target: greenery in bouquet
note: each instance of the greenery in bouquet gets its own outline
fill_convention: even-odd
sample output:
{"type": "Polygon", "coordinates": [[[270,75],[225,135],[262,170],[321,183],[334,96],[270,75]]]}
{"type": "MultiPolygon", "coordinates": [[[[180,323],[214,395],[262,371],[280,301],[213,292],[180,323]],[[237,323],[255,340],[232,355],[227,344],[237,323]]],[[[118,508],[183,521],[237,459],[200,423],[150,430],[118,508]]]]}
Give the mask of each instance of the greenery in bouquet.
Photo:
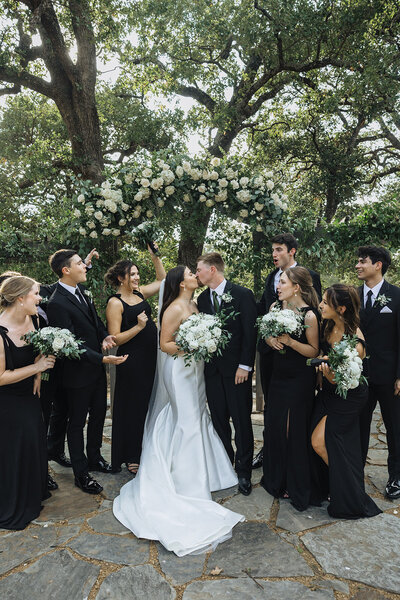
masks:
{"type": "MultiPolygon", "coordinates": [[[[265,315],[257,319],[256,324],[258,331],[258,338],[278,337],[284,334],[295,335],[299,335],[303,330],[306,327],[304,323],[304,316],[289,309],[283,309],[277,304],[265,315]]],[[[278,351],[283,354],[287,351],[285,349],[278,351]]]]}
{"type": "Polygon", "coordinates": [[[131,233],[133,240],[137,243],[140,248],[145,249],[147,248],[147,244],[150,244],[159,238],[159,227],[155,221],[144,221],[132,229],[131,233]]]}
{"type": "MultiPolygon", "coordinates": [[[[237,313],[221,311],[217,314],[212,315],[201,313],[192,315],[182,323],[176,333],[175,341],[180,351],[183,351],[185,366],[189,366],[193,360],[196,362],[203,360],[208,363],[215,356],[221,355],[222,351],[226,346],[231,338],[231,334],[224,328],[227,318],[235,317],[237,313]]],[[[179,356],[175,353],[174,358],[179,356]]]]}
{"type": "Polygon", "coordinates": [[[336,393],[346,399],[348,390],[357,388],[362,383],[368,383],[362,372],[363,366],[356,347],[358,343],[358,336],[350,335],[344,335],[341,341],[334,344],[328,354],[328,363],[330,368],[334,373],[334,378],[336,386],[336,393]]]}
{"type": "MultiPolygon", "coordinates": [[[[41,329],[29,332],[22,337],[27,343],[32,344],[35,351],[45,356],[53,355],[57,358],[79,359],[81,354],[86,351],[80,347],[81,340],[77,339],[69,330],[56,327],[45,327],[41,329]]],[[[49,380],[49,375],[45,371],[42,375],[42,380],[49,380]]]]}

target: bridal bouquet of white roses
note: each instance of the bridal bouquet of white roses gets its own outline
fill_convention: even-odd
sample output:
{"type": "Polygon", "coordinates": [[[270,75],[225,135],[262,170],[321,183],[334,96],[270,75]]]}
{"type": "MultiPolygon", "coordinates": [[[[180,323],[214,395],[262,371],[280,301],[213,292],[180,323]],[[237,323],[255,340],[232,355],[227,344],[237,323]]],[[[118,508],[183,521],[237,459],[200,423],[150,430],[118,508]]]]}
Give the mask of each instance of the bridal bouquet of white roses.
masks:
{"type": "Polygon", "coordinates": [[[158,251],[154,244],[154,240],[156,240],[158,236],[158,229],[157,224],[153,221],[145,221],[140,224],[132,229],[131,234],[133,238],[137,242],[140,247],[146,248],[148,243],[153,252],[156,254],[158,251]]]}
{"type": "MultiPolygon", "coordinates": [[[[41,329],[29,332],[22,337],[27,343],[32,344],[36,351],[45,356],[53,355],[57,358],[79,359],[81,354],[86,350],[79,347],[80,341],[69,330],[56,327],[45,327],[41,329]]],[[[40,379],[47,381],[49,378],[49,372],[43,372],[40,379]]]]}
{"type": "MultiPolygon", "coordinates": [[[[257,319],[256,324],[258,328],[258,332],[259,338],[278,337],[284,334],[295,334],[299,335],[305,327],[304,322],[304,317],[289,309],[283,309],[278,305],[274,305],[267,314],[257,319]]],[[[285,349],[278,351],[283,354],[287,351],[285,349]]]]}
{"type": "Polygon", "coordinates": [[[327,362],[334,373],[334,377],[336,386],[336,393],[346,399],[348,390],[357,388],[362,383],[367,383],[366,379],[362,374],[362,361],[358,353],[356,348],[358,341],[357,336],[344,335],[341,341],[334,344],[328,354],[328,360],[318,359],[308,359],[306,363],[312,366],[316,366],[322,362],[327,362]]]}
{"type": "MultiPolygon", "coordinates": [[[[201,313],[192,315],[183,322],[176,333],[175,341],[180,351],[183,351],[185,366],[189,366],[192,360],[197,362],[201,360],[208,362],[216,355],[220,355],[222,351],[226,346],[231,336],[229,332],[223,329],[227,317],[222,310],[220,313],[212,315],[201,313]]],[[[179,356],[175,353],[174,358],[179,356]]]]}

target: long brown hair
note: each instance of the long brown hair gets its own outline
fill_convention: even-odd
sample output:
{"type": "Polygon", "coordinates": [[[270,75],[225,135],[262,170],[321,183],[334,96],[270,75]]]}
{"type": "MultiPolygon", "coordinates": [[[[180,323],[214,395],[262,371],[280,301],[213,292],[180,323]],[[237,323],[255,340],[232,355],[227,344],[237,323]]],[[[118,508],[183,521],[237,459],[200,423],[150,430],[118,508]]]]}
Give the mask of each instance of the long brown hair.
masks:
{"type": "MultiPolygon", "coordinates": [[[[355,335],[360,323],[359,315],[360,307],[360,300],[358,292],[354,286],[338,283],[329,287],[325,290],[326,300],[329,306],[339,314],[338,309],[339,306],[343,306],[347,309],[340,315],[344,325],[344,333],[346,334],[355,335]]],[[[331,319],[325,320],[324,335],[325,340],[328,339],[334,327],[335,322],[331,319]]]]}
{"type": "Polygon", "coordinates": [[[296,266],[287,269],[283,272],[294,285],[299,285],[300,290],[300,294],[304,302],[309,306],[313,308],[318,308],[319,302],[317,294],[313,286],[312,278],[309,272],[306,268],[300,266],[296,266]]]}
{"type": "Polygon", "coordinates": [[[165,311],[172,302],[179,296],[180,288],[180,283],[184,280],[184,276],[186,267],[183,265],[179,265],[169,270],[166,276],[163,297],[163,302],[162,307],[160,313],[160,326],[165,311]]]}

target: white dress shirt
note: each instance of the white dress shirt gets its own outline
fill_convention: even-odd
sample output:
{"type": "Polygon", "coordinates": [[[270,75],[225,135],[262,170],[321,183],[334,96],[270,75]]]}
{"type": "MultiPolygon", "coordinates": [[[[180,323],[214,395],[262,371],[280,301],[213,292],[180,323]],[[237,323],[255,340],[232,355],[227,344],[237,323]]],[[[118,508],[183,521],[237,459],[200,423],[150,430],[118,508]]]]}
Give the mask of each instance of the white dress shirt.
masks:
{"type": "MultiPolygon", "coordinates": [[[[278,284],[279,284],[280,278],[283,271],[280,267],[278,271],[275,275],[274,280],[274,291],[276,292],[278,284]]],[[[293,262],[295,263],[288,268],[291,268],[297,266],[297,262],[293,262]]]]}
{"type": "Polygon", "coordinates": [[[373,306],[376,299],[384,282],[384,281],[383,277],[382,280],[372,288],[368,287],[364,281],[363,291],[364,303],[363,307],[364,306],[365,307],[367,300],[369,291],[372,291],[371,301],[372,305],[373,306]]]}
{"type": "MultiPolygon", "coordinates": [[[[210,290],[210,298],[212,306],[214,306],[214,299],[213,292],[215,291],[217,294],[217,299],[220,306],[222,300],[221,296],[223,295],[226,285],[227,282],[225,278],[224,278],[222,282],[214,289],[209,288],[210,290]]],[[[239,364],[238,367],[249,372],[253,369],[250,367],[246,365],[239,364]]]]}

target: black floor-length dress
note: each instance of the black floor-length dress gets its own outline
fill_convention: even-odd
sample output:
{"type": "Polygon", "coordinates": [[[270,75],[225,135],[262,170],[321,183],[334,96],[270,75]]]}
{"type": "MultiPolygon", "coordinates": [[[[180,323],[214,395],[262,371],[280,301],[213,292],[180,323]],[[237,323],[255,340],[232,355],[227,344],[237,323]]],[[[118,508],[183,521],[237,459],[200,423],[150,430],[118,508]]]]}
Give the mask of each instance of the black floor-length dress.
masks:
{"type": "MultiPolygon", "coordinates": [[[[315,369],[306,365],[307,358],[289,347],[285,347],[285,354],[274,350],[272,376],[269,388],[266,413],[262,485],[273,497],[281,497],[287,492],[294,507],[301,511],[307,508],[310,502],[311,490],[311,480],[310,463],[311,459],[310,424],[315,394],[315,369]]],[[[306,332],[304,329],[299,337],[292,337],[302,343],[307,344],[306,332]]],[[[302,309],[304,316],[310,309],[317,315],[316,309],[306,307],[302,309]]]]}
{"type": "MultiPolygon", "coordinates": [[[[45,430],[39,397],[33,394],[33,376],[16,383],[0,386],[0,528],[15,530],[24,529],[41,511],[42,500],[50,496],[47,487],[47,451],[45,430]]],[[[15,369],[32,364],[34,360],[33,348],[30,344],[18,348],[7,335],[7,329],[0,326],[0,334],[4,342],[6,365],[6,369],[15,369]]]]}
{"type": "Polygon", "coordinates": [[[151,307],[139,292],[135,292],[143,301],[134,305],[130,305],[123,301],[119,295],[114,295],[123,303],[123,310],[121,326],[121,333],[137,325],[139,313],[145,311],[148,318],[146,325],[138,334],[126,343],[118,347],[117,355],[129,354],[128,359],[120,365],[116,366],[116,379],[114,396],[112,430],[112,448],[111,459],[113,468],[117,469],[124,463],[140,463],[144,426],[155,374],[157,351],[157,328],[151,317],[151,307]]]}
{"type": "MultiPolygon", "coordinates": [[[[313,498],[317,504],[330,497],[330,503],[327,510],[332,517],[347,519],[355,519],[363,517],[372,517],[382,512],[371,498],[365,493],[364,474],[364,467],[361,454],[359,415],[368,398],[368,388],[366,384],[361,384],[356,388],[348,391],[346,398],[342,398],[336,391],[336,385],[332,384],[324,376],[322,389],[317,396],[315,408],[312,419],[312,432],[323,417],[327,416],[325,428],[325,443],[328,456],[329,468],[316,453],[313,453],[313,498]]],[[[328,354],[330,347],[327,341],[322,341],[321,346],[323,354],[328,354]]],[[[364,346],[364,340],[359,340],[364,346]]]]}

